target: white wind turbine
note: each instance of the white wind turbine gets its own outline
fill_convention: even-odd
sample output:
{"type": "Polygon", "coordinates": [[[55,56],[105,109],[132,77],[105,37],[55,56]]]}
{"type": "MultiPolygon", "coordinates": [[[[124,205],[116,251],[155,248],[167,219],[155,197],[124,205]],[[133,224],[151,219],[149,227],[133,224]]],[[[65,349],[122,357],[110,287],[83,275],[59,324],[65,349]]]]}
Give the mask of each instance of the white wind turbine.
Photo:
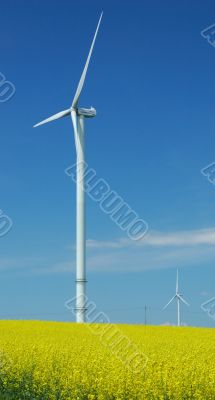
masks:
{"type": "Polygon", "coordinates": [[[84,118],[91,118],[96,116],[96,110],[91,107],[90,109],[82,108],[78,108],[79,99],[82,91],[88,68],[102,17],[103,13],[102,13],[99,20],[87,59],[86,63],[81,76],[71,107],[52,116],[33,126],[36,127],[60,118],[68,116],[71,116],[74,132],[76,152],[77,168],[76,183],[77,181],[76,196],[76,322],[85,322],[86,312],[85,301],[86,303],[86,255],[85,214],[85,199],[84,184],[85,162],[84,131],[84,118]]]}
{"type": "Polygon", "coordinates": [[[178,326],[181,326],[181,319],[180,308],[180,304],[182,301],[185,305],[189,306],[189,303],[184,300],[182,296],[179,292],[179,284],[178,273],[178,269],[177,269],[176,286],[176,293],[171,299],[165,306],[163,309],[166,309],[172,301],[176,299],[177,301],[177,322],[178,326]]]}

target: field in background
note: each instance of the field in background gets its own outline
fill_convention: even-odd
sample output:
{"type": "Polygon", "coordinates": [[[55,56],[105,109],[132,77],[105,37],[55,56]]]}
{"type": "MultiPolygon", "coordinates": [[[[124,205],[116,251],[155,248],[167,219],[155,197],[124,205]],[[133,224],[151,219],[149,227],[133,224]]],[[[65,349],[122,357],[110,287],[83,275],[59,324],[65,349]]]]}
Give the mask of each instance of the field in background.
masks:
{"type": "Polygon", "coordinates": [[[68,400],[97,399],[101,400],[110,399],[148,399],[153,400],[184,399],[215,400],[215,329],[207,329],[167,327],[153,327],[118,325],[78,325],[71,323],[63,323],[28,321],[0,321],[0,399],[37,399],[46,400],[63,399],[68,400]]]}

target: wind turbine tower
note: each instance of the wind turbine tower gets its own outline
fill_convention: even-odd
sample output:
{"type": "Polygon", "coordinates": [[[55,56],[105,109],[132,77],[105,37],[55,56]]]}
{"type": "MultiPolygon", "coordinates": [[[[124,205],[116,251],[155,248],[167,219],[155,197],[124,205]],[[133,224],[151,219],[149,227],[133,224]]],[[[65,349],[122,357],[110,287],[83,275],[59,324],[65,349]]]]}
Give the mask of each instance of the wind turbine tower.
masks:
{"type": "Polygon", "coordinates": [[[85,136],[84,127],[85,118],[91,118],[96,116],[96,110],[91,107],[90,109],[84,108],[79,108],[78,104],[85,80],[88,68],[97,36],[103,13],[102,13],[99,19],[98,23],[86,62],[72,103],[69,109],[60,112],[33,126],[36,127],[67,116],[71,116],[74,131],[77,167],[76,172],[76,322],[84,323],[86,319],[86,308],[85,304],[86,300],[86,243],[85,227],[86,225],[85,218],[85,193],[84,189],[85,185],[84,177],[85,173],[85,151],[84,140],[85,136]]]}
{"type": "Polygon", "coordinates": [[[163,309],[166,309],[176,298],[177,304],[177,325],[180,326],[181,326],[181,315],[180,308],[181,302],[188,306],[189,306],[189,303],[183,299],[182,293],[181,295],[179,292],[179,275],[178,270],[177,268],[176,285],[176,292],[174,296],[171,299],[164,307],[163,309]]]}

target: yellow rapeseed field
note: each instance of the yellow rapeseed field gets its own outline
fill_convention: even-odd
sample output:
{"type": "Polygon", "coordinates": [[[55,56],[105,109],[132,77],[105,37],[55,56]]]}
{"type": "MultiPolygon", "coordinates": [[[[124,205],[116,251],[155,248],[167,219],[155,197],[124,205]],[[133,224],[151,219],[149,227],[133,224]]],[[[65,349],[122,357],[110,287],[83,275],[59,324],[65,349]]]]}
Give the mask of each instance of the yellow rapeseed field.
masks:
{"type": "Polygon", "coordinates": [[[75,400],[136,399],[164,400],[172,399],[183,400],[188,399],[215,400],[215,329],[207,329],[167,327],[152,327],[120,325],[79,325],[72,323],[65,323],[26,321],[0,321],[0,399],[33,399],[52,400],[56,399],[75,400]],[[108,328],[110,334],[107,339],[108,328]]]}

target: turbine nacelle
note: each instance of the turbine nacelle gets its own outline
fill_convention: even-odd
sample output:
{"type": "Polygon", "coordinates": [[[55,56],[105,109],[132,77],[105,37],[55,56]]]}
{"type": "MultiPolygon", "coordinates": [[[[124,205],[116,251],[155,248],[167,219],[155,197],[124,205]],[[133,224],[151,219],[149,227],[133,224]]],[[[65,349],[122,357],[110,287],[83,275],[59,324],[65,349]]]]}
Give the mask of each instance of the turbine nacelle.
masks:
{"type": "Polygon", "coordinates": [[[86,118],[92,118],[96,116],[96,112],[95,108],[91,107],[90,109],[84,108],[79,108],[76,110],[77,114],[77,115],[81,116],[80,115],[85,117],[86,118]]]}

